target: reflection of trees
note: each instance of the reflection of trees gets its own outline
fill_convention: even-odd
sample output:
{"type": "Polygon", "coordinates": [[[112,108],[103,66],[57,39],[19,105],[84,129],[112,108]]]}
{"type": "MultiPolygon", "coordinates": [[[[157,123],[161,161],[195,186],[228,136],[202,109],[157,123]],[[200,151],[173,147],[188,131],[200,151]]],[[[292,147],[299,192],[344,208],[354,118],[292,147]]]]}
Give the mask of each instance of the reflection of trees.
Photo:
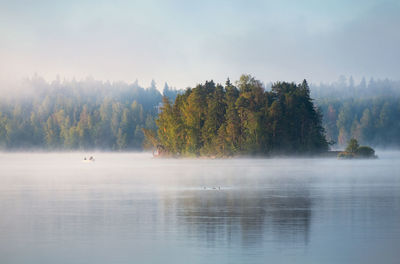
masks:
{"type": "Polygon", "coordinates": [[[274,189],[266,189],[244,190],[233,189],[229,190],[188,190],[178,194],[175,198],[175,208],[178,224],[182,225],[189,236],[197,237],[207,242],[207,246],[211,247],[219,241],[229,244],[239,241],[245,246],[261,246],[264,241],[271,240],[283,243],[307,243],[311,214],[311,202],[308,192],[304,190],[296,190],[291,192],[274,189]]]}

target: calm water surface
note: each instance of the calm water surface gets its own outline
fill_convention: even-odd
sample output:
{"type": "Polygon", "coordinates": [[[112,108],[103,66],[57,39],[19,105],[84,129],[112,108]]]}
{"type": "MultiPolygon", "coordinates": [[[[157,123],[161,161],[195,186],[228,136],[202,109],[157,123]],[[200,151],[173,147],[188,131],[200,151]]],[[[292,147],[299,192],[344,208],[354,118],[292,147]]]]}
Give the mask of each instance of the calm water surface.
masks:
{"type": "Polygon", "coordinates": [[[383,152],[378,160],[292,159],[171,160],[154,159],[148,154],[134,154],[96,153],[95,163],[82,163],[83,153],[42,154],[22,153],[0,153],[0,264],[33,263],[203,263],[400,263],[400,152],[383,152]]]}

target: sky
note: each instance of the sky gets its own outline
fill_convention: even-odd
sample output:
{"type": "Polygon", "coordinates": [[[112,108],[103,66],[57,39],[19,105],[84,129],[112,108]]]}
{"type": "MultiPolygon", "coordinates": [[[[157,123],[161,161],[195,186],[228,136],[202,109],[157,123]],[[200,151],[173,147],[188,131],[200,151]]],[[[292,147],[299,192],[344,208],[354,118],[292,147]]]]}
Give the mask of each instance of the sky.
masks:
{"type": "Polygon", "coordinates": [[[250,74],[265,82],[282,80],[299,82],[305,78],[312,82],[330,82],[338,79],[340,75],[353,76],[356,80],[365,77],[400,79],[400,1],[356,0],[295,1],[209,0],[195,1],[173,0],[113,1],[91,0],[68,1],[22,0],[0,1],[0,80],[16,80],[37,74],[50,81],[57,77],[83,79],[88,76],[101,80],[133,82],[137,79],[141,85],[146,86],[154,79],[161,88],[165,82],[174,87],[183,88],[211,79],[223,83],[227,77],[236,81],[242,73],[250,74]]]}

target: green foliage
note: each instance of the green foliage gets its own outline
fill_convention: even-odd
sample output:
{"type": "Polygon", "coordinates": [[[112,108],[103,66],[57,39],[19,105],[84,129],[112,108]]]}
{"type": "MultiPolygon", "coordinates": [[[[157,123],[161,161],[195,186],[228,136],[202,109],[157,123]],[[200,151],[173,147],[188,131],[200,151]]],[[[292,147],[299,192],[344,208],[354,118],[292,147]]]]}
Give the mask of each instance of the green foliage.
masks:
{"type": "Polygon", "coordinates": [[[375,150],[368,146],[360,146],[357,150],[356,154],[359,156],[364,157],[374,157],[375,155],[375,150]]]}
{"type": "Polygon", "coordinates": [[[359,144],[357,140],[353,138],[348,142],[348,144],[345,150],[346,151],[341,152],[338,154],[338,158],[348,159],[355,158],[376,158],[374,149],[368,146],[359,146],[359,144]]]}
{"type": "Polygon", "coordinates": [[[353,153],[353,154],[357,152],[357,150],[359,147],[358,141],[356,139],[352,138],[348,143],[348,144],[345,150],[346,152],[353,153]]]}
{"type": "Polygon", "coordinates": [[[91,149],[95,148],[119,150],[132,149],[141,149],[144,138],[142,127],[156,132],[157,128],[154,121],[158,113],[156,106],[161,102],[162,98],[153,81],[149,89],[142,88],[135,84],[129,85],[122,83],[109,84],[91,80],[77,82],[75,81],[54,82],[50,84],[38,78],[27,81],[26,85],[32,90],[24,91],[33,93],[27,98],[20,96],[0,96],[0,148],[5,149],[37,148],[52,149],[91,149]]]}
{"type": "Polygon", "coordinates": [[[248,75],[243,75],[234,87],[228,78],[225,87],[216,84],[212,81],[201,84],[192,89],[188,89],[182,94],[177,95],[175,102],[172,106],[170,102],[166,96],[157,121],[158,129],[158,143],[170,153],[177,155],[201,155],[224,156],[237,154],[304,153],[313,153],[326,151],[328,147],[321,121],[322,117],[319,111],[313,106],[307,81],[297,85],[293,83],[277,83],[273,85],[271,92],[266,91],[261,82],[248,75]]]}
{"type": "Polygon", "coordinates": [[[0,149],[17,149],[34,148],[57,149],[81,149],[94,148],[120,150],[125,149],[141,149],[145,137],[142,128],[149,129],[156,132],[156,137],[172,152],[178,154],[212,155],[216,153],[223,155],[284,152],[297,153],[313,152],[317,149],[327,148],[324,129],[329,142],[335,142],[342,147],[352,138],[369,145],[387,147],[400,147],[400,118],[399,82],[386,80],[370,82],[363,81],[358,85],[354,84],[348,86],[343,82],[327,85],[312,86],[312,95],[317,98],[315,108],[310,96],[310,90],[306,81],[298,85],[284,82],[273,84],[267,93],[261,82],[249,75],[243,75],[234,86],[228,78],[224,87],[211,81],[183,92],[165,85],[163,93],[169,100],[169,106],[162,104],[162,98],[153,81],[148,89],[141,88],[136,81],[132,84],[101,82],[90,79],[82,81],[55,81],[49,84],[37,76],[24,82],[26,88],[22,94],[9,93],[0,95],[0,149]],[[157,118],[159,110],[163,110],[157,118]]]}
{"type": "Polygon", "coordinates": [[[400,101],[399,97],[385,97],[380,97],[361,99],[348,99],[344,100],[330,99],[321,99],[316,102],[322,110],[324,117],[324,126],[327,133],[328,140],[336,141],[339,146],[343,146],[352,138],[374,146],[389,147],[400,147],[400,124],[399,120],[400,114],[400,101]]]}

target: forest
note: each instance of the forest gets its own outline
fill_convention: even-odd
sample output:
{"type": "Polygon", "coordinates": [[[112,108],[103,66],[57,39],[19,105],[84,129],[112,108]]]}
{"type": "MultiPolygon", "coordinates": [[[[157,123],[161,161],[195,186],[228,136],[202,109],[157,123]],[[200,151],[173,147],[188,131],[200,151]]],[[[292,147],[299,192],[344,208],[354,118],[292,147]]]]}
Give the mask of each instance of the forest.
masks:
{"type": "Polygon", "coordinates": [[[336,142],[338,146],[344,146],[351,138],[355,138],[364,144],[375,146],[383,148],[400,146],[400,101],[398,97],[374,97],[376,98],[360,99],[351,98],[342,100],[336,99],[324,99],[318,100],[318,105],[321,109],[324,117],[324,125],[328,140],[336,142]]]}
{"type": "MultiPolygon", "coordinates": [[[[157,105],[161,102],[162,94],[157,90],[154,82],[146,89],[139,86],[137,82],[131,84],[102,82],[89,79],[82,81],[65,81],[56,80],[50,84],[38,76],[23,83],[22,91],[0,96],[0,145],[2,149],[37,149],[60,150],[91,149],[117,150],[128,149],[141,149],[144,136],[141,128],[156,129],[154,120],[158,112],[157,105]]],[[[165,91],[173,94],[174,90],[165,85],[165,91]]]]}
{"type": "Polygon", "coordinates": [[[158,127],[157,134],[158,141],[157,145],[166,153],[174,155],[207,155],[224,156],[258,154],[284,154],[317,153],[327,151],[328,147],[322,123],[322,116],[314,106],[310,96],[310,90],[305,79],[300,85],[284,82],[278,82],[273,85],[270,92],[266,91],[262,83],[249,75],[242,75],[234,86],[228,79],[224,87],[211,81],[207,81],[177,96],[173,105],[164,97],[163,106],[156,122],[158,127]]]}
{"type": "MultiPolygon", "coordinates": [[[[281,95],[283,90],[298,89],[298,85],[290,83],[278,83],[266,85],[245,74],[235,85],[229,82],[224,87],[211,81],[185,90],[178,90],[165,84],[162,94],[158,90],[154,81],[146,88],[134,83],[98,81],[90,78],[81,81],[56,79],[52,82],[48,82],[37,76],[25,80],[19,88],[0,86],[0,150],[11,150],[41,149],[46,150],[75,150],[92,149],[115,150],[142,150],[144,141],[143,128],[156,134],[158,124],[162,123],[163,114],[159,116],[160,109],[167,107],[182,114],[184,102],[190,98],[193,108],[198,106],[200,118],[200,136],[190,140],[190,151],[197,151],[203,153],[213,153],[215,147],[224,148],[223,153],[273,152],[279,149],[295,148],[299,151],[312,151],[292,138],[297,135],[278,135],[277,131],[285,127],[295,127],[299,124],[277,119],[278,114],[286,115],[286,104],[299,99],[281,95]],[[231,133],[230,128],[239,133],[240,137],[235,136],[227,143],[222,141],[222,133],[231,133]],[[221,111],[213,119],[205,118],[214,111],[221,111]],[[194,98],[199,95],[197,106],[194,98]],[[239,129],[231,124],[240,124],[239,129]],[[197,90],[203,91],[197,96],[197,90]]],[[[322,126],[325,131],[327,141],[333,143],[332,148],[343,148],[351,138],[355,138],[362,144],[366,144],[376,147],[400,147],[400,82],[385,80],[363,79],[356,85],[352,79],[341,78],[336,82],[329,84],[310,84],[308,90],[310,101],[316,106],[315,113],[322,118],[322,126]]],[[[182,152],[189,151],[181,145],[174,143],[173,151],[182,152]]],[[[196,122],[187,116],[185,122],[196,122]]],[[[190,133],[198,133],[193,128],[190,133]]]]}

